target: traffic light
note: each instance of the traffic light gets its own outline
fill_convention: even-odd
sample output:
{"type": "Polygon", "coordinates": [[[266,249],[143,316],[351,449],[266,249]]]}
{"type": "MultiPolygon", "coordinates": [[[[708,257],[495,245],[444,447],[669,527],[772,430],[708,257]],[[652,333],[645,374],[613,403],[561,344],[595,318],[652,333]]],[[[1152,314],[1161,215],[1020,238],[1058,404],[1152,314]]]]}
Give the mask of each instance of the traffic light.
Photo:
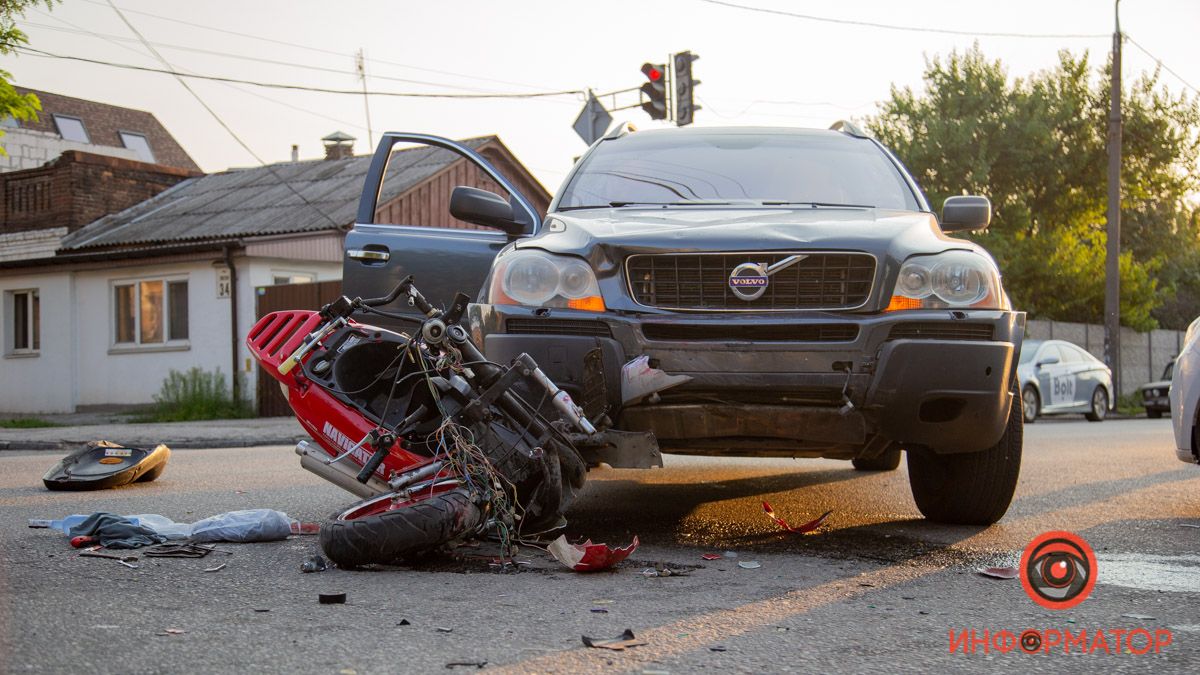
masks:
{"type": "Polygon", "coordinates": [[[666,66],[662,64],[652,64],[647,62],[641,67],[641,71],[649,81],[641,86],[640,90],[645,99],[640,106],[655,120],[662,120],[667,118],[666,82],[666,66]]]}
{"type": "Polygon", "coordinates": [[[700,108],[693,103],[694,87],[701,82],[693,78],[692,71],[692,62],[700,58],[689,51],[685,51],[673,55],[674,107],[675,124],[681,127],[692,123],[695,110],[700,108]]]}

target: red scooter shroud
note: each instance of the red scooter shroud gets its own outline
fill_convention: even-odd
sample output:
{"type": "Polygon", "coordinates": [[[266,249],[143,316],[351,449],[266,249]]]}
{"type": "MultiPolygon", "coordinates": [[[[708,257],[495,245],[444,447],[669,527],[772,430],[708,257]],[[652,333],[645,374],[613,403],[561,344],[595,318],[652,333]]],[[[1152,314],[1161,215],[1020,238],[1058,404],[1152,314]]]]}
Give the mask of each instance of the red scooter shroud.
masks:
{"type": "MultiPolygon", "coordinates": [[[[249,332],[247,344],[255,358],[270,375],[284,385],[289,403],[299,421],[309,434],[330,457],[338,456],[354,446],[378,425],[359,411],[337,399],[332,393],[313,383],[304,375],[302,367],[293,368],[286,374],[280,374],[279,367],[324,320],[317,311],[276,311],[262,317],[249,332]]],[[[411,470],[429,462],[430,458],[408,452],[398,439],[374,475],[385,481],[394,474],[411,470]]],[[[369,447],[359,447],[352,452],[348,459],[361,468],[375,450],[369,447]]],[[[368,333],[382,330],[363,326],[368,333]]],[[[304,360],[308,360],[318,350],[312,350],[304,360]]]]}

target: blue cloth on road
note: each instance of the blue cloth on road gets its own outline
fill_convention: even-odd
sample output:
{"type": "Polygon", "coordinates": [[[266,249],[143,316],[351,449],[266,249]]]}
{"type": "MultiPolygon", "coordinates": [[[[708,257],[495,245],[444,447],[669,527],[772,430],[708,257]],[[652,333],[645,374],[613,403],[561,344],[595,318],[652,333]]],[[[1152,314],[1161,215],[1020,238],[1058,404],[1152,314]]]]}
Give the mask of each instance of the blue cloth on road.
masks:
{"type": "Polygon", "coordinates": [[[110,513],[96,512],[87,517],[84,521],[70,529],[69,536],[97,536],[102,547],[116,549],[130,549],[164,542],[168,538],[140,525],[126,517],[110,513]]]}

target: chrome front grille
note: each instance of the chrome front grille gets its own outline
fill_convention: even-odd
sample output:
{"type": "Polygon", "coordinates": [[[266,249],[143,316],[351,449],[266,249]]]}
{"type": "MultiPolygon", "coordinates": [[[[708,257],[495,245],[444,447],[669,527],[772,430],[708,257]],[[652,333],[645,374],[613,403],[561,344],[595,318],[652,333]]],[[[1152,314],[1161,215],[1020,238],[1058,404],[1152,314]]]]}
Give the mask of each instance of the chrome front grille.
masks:
{"type": "Polygon", "coordinates": [[[865,304],[872,289],[876,265],[874,257],[865,253],[791,252],[762,253],[640,254],[631,256],[625,261],[630,294],[641,305],[665,309],[727,311],[775,311],[821,309],[853,309],[865,304]],[[805,258],[770,275],[765,292],[755,300],[745,300],[734,294],[728,282],[735,267],[747,263],[761,263],[768,266],[796,254],[805,258]]]}

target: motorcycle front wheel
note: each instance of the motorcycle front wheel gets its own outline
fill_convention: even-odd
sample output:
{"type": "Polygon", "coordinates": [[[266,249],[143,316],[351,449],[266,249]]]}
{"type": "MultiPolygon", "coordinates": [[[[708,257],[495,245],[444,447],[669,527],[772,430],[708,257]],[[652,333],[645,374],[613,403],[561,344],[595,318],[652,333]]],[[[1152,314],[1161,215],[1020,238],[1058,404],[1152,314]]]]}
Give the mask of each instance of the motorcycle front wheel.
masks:
{"type": "Polygon", "coordinates": [[[334,514],[320,530],[320,544],[326,556],[341,568],[351,568],[372,564],[395,564],[414,554],[432,549],[459,538],[479,527],[483,514],[464,489],[454,489],[419,500],[398,501],[395,494],[380,495],[357,503],[345,510],[334,514]]]}

